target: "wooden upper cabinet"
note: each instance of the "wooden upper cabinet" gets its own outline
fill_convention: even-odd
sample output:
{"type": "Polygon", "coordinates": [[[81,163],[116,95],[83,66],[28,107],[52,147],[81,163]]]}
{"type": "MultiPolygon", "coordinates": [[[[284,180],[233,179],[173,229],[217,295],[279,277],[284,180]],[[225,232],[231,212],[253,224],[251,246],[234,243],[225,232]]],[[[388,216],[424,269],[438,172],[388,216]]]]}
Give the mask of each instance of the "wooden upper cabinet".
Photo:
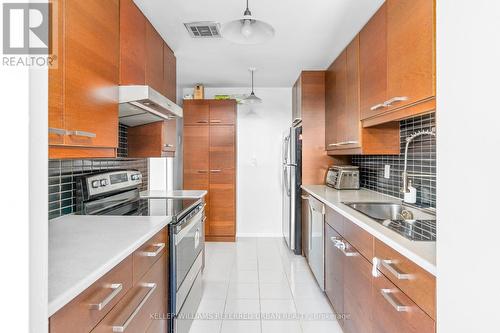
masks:
{"type": "Polygon", "coordinates": [[[148,20],[146,23],[146,53],[145,76],[145,80],[146,84],[152,87],[155,91],[162,92],[164,84],[163,83],[164,79],[163,74],[163,66],[164,62],[163,55],[163,40],[159,34],[152,25],[148,20]]]}
{"type": "Polygon", "coordinates": [[[363,126],[372,126],[387,122],[399,120],[435,110],[435,83],[436,79],[435,52],[435,0],[387,0],[361,31],[360,38],[361,117],[363,121],[363,126]]]}
{"type": "Polygon", "coordinates": [[[347,144],[343,147],[352,148],[361,147],[361,139],[360,134],[361,126],[360,119],[359,68],[359,35],[346,47],[346,84],[347,88],[346,95],[346,105],[343,120],[342,140],[347,144]]]}
{"type": "Polygon", "coordinates": [[[176,151],[176,120],[161,121],[143,125],[128,128],[128,157],[135,158],[142,157],[161,157],[174,156],[176,151]]]}
{"type": "MultiPolygon", "coordinates": [[[[53,29],[51,39],[54,54],[57,56],[57,65],[50,67],[48,71],[49,87],[49,92],[48,96],[49,106],[48,110],[49,114],[48,125],[54,132],[58,130],[64,131],[64,116],[63,93],[63,72],[64,64],[63,41],[63,25],[64,1],[52,0],[49,2],[54,6],[52,14],[51,21],[57,24],[57,29],[53,29]]],[[[49,145],[63,145],[65,137],[60,131],[59,134],[49,132],[49,145]]]]}
{"type": "Polygon", "coordinates": [[[435,47],[434,0],[387,0],[387,40],[388,84],[387,91],[388,99],[397,99],[387,108],[390,110],[415,103],[435,96],[435,47]],[[398,101],[399,96],[407,99],[403,101],[398,101]]]}
{"type": "Polygon", "coordinates": [[[360,32],[360,53],[359,57],[360,69],[360,96],[361,118],[365,119],[378,114],[384,109],[383,103],[387,100],[387,5],[385,2],[380,9],[375,14],[360,32]]]}
{"type": "Polygon", "coordinates": [[[120,85],[134,85],[145,84],[146,42],[146,18],[132,0],[120,0],[120,85]]]}
{"type": "Polygon", "coordinates": [[[91,147],[111,147],[116,148],[118,144],[118,94],[119,68],[119,0],[106,1],[91,0],[87,1],[65,1],[64,30],[65,55],[64,64],[64,117],[65,129],[71,132],[66,136],[65,145],[91,147]]]}
{"type": "Polygon", "coordinates": [[[325,80],[326,89],[325,112],[326,125],[325,140],[327,150],[331,150],[337,148],[342,139],[343,124],[346,105],[347,88],[346,57],[346,53],[344,50],[327,70],[325,80]]]}
{"type": "Polygon", "coordinates": [[[209,117],[209,121],[211,125],[234,125],[236,117],[236,100],[213,100],[209,102],[210,108],[209,117]]]}
{"type": "Polygon", "coordinates": [[[210,107],[208,103],[204,100],[185,100],[184,103],[183,113],[183,117],[184,125],[209,125],[209,117],[210,107]]]}
{"type": "Polygon", "coordinates": [[[177,77],[176,68],[176,58],[173,52],[167,44],[163,42],[163,81],[162,92],[167,98],[176,103],[177,98],[176,75],[177,77]]]}

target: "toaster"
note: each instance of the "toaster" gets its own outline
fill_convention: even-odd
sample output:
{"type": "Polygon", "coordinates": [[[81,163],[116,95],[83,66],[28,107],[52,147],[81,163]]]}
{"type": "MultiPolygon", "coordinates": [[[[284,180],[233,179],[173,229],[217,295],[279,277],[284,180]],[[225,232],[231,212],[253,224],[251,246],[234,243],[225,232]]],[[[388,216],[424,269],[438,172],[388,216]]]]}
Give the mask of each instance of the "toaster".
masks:
{"type": "Polygon", "coordinates": [[[326,177],[326,185],[334,188],[340,190],[358,190],[360,187],[359,167],[355,166],[333,166],[328,169],[326,177]]]}

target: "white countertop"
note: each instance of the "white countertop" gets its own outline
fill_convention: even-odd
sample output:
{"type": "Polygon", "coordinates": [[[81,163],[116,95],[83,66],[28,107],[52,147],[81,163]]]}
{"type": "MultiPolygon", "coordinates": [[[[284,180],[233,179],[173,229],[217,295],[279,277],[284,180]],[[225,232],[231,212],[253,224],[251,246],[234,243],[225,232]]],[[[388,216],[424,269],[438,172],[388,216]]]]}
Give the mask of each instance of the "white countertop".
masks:
{"type": "Polygon", "coordinates": [[[344,190],[340,191],[323,185],[305,185],[301,187],[307,192],[356,224],[390,247],[402,254],[430,273],[436,276],[436,243],[425,241],[412,241],[385,227],[374,220],[355,210],[342,203],[343,202],[400,202],[402,201],[392,197],[367,190],[344,190]]]}
{"type": "Polygon", "coordinates": [[[187,199],[199,199],[207,195],[207,191],[203,190],[185,190],[163,191],[152,190],[150,191],[142,191],[140,194],[141,198],[150,199],[174,199],[178,198],[187,199]]]}
{"type": "Polygon", "coordinates": [[[48,300],[48,317],[52,315],[100,278],[137,249],[149,239],[171,222],[172,218],[168,216],[145,217],[139,216],[94,216],[68,215],[49,221],[48,300]]]}

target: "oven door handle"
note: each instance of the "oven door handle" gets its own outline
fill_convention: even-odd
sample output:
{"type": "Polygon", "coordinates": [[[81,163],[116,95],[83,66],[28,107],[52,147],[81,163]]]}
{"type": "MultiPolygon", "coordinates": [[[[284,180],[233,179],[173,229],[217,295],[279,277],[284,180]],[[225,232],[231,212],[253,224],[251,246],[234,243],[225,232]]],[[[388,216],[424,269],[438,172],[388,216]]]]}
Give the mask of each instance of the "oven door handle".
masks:
{"type": "Polygon", "coordinates": [[[204,213],[204,212],[203,208],[202,210],[189,220],[188,224],[180,231],[176,234],[174,235],[175,239],[175,245],[178,245],[182,240],[185,236],[187,234],[197,225],[201,223],[202,223],[202,218],[201,218],[204,213]]]}

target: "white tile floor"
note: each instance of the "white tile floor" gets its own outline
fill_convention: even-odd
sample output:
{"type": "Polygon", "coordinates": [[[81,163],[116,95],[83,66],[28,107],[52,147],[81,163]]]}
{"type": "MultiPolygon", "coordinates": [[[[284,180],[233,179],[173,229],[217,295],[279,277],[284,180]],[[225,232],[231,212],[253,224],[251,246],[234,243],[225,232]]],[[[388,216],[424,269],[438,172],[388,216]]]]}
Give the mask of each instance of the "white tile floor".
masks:
{"type": "Polygon", "coordinates": [[[257,333],[278,332],[295,333],[342,333],[341,329],[337,322],[326,297],[320,290],[303,256],[295,256],[286,248],[281,238],[243,238],[234,243],[206,243],[206,265],[203,277],[204,293],[198,312],[198,319],[194,321],[190,333],[236,333],[240,332],[257,333]]]}

